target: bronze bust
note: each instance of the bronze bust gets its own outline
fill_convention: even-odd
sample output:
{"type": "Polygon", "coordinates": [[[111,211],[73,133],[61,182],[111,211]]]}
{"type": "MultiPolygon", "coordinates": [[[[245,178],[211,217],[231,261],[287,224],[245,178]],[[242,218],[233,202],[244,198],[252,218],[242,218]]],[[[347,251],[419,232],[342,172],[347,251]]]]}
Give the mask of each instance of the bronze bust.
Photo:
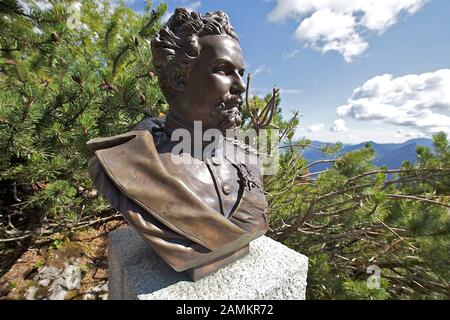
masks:
{"type": "MultiPolygon", "coordinates": [[[[165,117],[145,119],[133,131],[113,137],[92,139],[87,144],[96,152],[89,166],[89,173],[97,189],[113,207],[120,211],[129,223],[152,248],[177,272],[186,271],[194,281],[248,253],[248,243],[266,232],[268,227],[266,214],[267,205],[262,186],[262,165],[256,153],[224,137],[227,130],[240,127],[241,121],[240,113],[245,86],[242,78],[244,70],[243,56],[238,38],[225,13],[218,11],[203,15],[179,8],[157,34],[152,42],[153,61],[161,89],[169,104],[169,111],[165,117]],[[179,129],[194,135],[194,144],[198,142],[194,132],[197,120],[201,125],[201,133],[218,128],[220,134],[207,155],[198,157],[192,152],[179,152],[176,141],[172,141],[173,135],[179,129]]],[[[202,140],[200,145],[203,152],[205,144],[202,140]]]]}

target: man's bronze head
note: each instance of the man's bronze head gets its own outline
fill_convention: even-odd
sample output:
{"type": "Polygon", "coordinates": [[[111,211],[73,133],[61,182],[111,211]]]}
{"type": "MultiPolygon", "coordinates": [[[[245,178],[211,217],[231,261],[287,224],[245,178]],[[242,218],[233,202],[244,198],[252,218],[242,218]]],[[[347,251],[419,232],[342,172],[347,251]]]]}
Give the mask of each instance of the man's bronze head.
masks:
{"type": "Polygon", "coordinates": [[[245,86],[242,80],[244,69],[244,61],[238,38],[225,13],[221,11],[212,12],[202,16],[198,13],[192,12],[182,8],[177,8],[172,16],[155,37],[152,43],[153,62],[159,79],[161,88],[170,106],[171,113],[188,124],[198,121],[202,121],[203,129],[217,128],[223,131],[240,125],[241,121],[240,110],[242,103],[242,95],[245,91],[245,86]]]}

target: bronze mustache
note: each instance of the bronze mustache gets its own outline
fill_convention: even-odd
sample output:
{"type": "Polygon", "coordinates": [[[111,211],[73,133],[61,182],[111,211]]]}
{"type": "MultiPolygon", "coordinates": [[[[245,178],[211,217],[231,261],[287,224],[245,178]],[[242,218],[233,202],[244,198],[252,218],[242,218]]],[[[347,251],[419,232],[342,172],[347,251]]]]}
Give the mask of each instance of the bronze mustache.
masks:
{"type": "Polygon", "coordinates": [[[226,97],[220,101],[219,106],[222,111],[226,111],[231,110],[236,107],[240,113],[242,111],[242,107],[243,101],[242,97],[238,96],[228,96],[230,97],[226,97]]]}

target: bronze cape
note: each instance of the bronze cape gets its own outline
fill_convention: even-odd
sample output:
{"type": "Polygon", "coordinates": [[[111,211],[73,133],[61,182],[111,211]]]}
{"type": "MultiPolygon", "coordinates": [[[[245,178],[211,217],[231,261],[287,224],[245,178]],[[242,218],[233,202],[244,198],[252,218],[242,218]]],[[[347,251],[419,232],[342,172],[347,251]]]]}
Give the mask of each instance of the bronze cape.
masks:
{"type": "Polygon", "coordinates": [[[264,234],[268,228],[266,214],[267,203],[263,192],[261,178],[262,167],[257,155],[224,139],[227,148],[233,148],[236,156],[232,159],[225,154],[202,160],[191,158],[192,164],[174,163],[171,159],[171,150],[176,143],[171,142],[163,120],[158,118],[146,120],[133,131],[113,137],[91,139],[87,145],[96,152],[89,165],[89,173],[98,191],[113,205],[164,260],[176,271],[184,271],[204,264],[245,247],[250,241],[264,234]]]}

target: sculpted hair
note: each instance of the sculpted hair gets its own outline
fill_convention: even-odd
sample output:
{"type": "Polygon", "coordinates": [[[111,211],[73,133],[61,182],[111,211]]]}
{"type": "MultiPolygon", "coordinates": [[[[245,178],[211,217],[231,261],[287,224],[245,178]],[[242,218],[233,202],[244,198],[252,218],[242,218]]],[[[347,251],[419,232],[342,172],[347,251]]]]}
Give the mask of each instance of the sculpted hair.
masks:
{"type": "Polygon", "coordinates": [[[198,13],[189,11],[183,8],[177,8],[175,12],[154,38],[151,43],[152,55],[156,73],[159,79],[161,89],[168,102],[176,93],[172,86],[168,83],[166,72],[168,68],[171,64],[177,64],[183,68],[186,76],[188,76],[192,63],[199,54],[201,49],[198,40],[200,37],[210,35],[227,35],[239,41],[238,37],[230,23],[227,14],[221,11],[210,12],[202,16],[198,13]]]}

